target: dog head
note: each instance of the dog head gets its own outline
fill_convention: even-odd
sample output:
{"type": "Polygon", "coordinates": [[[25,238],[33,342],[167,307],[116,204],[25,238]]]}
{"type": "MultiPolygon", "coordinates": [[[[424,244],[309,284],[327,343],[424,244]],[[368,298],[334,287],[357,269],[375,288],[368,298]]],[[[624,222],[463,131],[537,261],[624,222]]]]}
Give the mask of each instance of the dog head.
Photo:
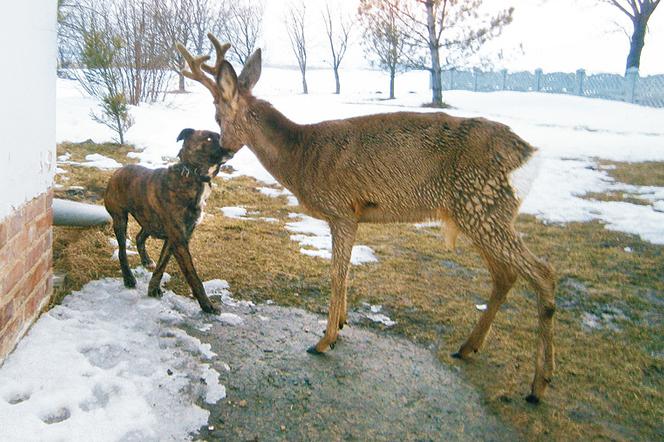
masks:
{"type": "Polygon", "coordinates": [[[177,141],[183,141],[182,147],[178,154],[180,161],[196,168],[201,175],[214,176],[218,171],[220,165],[232,158],[233,153],[220,145],[220,137],[218,133],[205,130],[195,130],[190,128],[186,128],[181,131],[177,138],[177,141]]]}

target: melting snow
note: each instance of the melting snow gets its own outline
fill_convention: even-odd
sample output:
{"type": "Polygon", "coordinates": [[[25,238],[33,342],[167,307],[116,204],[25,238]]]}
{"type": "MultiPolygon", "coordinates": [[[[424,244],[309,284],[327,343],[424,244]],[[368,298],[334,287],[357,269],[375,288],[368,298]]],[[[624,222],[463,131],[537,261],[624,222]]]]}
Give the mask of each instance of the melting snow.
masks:
{"type": "Polygon", "coordinates": [[[88,440],[94,436],[95,440],[185,440],[207,422],[209,412],[196,405],[199,400],[214,403],[225,397],[225,387],[218,382],[218,373],[205,361],[216,357],[209,345],[188,334],[179,327],[186,324],[200,329],[206,327],[212,317],[201,313],[197,303],[168,291],[161,300],[145,297],[150,274],[139,268],[134,271],[138,281],[137,289],[125,289],[120,279],[108,278],[91,282],[65,298],[62,304],[45,313],[34,325],[0,369],[0,440],[88,440]]]}
{"type": "MultiPolygon", "coordinates": [[[[290,213],[288,218],[295,219],[299,218],[299,221],[290,222],[286,224],[286,229],[297,234],[290,236],[291,240],[298,242],[302,248],[300,250],[301,254],[327,259],[331,259],[332,240],[330,230],[327,222],[302,214],[294,213],[290,213]]],[[[377,262],[378,260],[373,251],[370,247],[363,245],[357,245],[353,247],[351,257],[351,264],[356,265],[367,263],[377,262]]]]}
{"type": "MultiPolygon", "coordinates": [[[[509,125],[515,132],[540,150],[541,167],[521,208],[522,212],[532,214],[545,221],[559,223],[596,220],[604,222],[607,228],[634,234],[654,243],[664,244],[664,200],[662,187],[653,188],[653,206],[648,206],[612,201],[595,201],[582,198],[586,193],[616,190],[619,184],[608,178],[606,169],[597,166],[597,159],[634,162],[645,161],[664,161],[664,131],[661,123],[664,119],[664,110],[618,102],[554,94],[509,92],[477,93],[466,91],[445,91],[444,100],[452,106],[446,113],[466,117],[483,117],[509,125]]],[[[430,99],[427,72],[411,72],[401,75],[397,85],[404,85],[397,93],[398,99],[378,103],[368,91],[376,84],[386,84],[385,75],[376,71],[350,70],[344,94],[337,96],[323,92],[328,86],[317,82],[310,83],[311,95],[305,96],[297,95],[297,70],[267,68],[263,70],[262,78],[255,90],[259,97],[268,99],[288,117],[301,124],[314,123],[318,121],[378,113],[409,110],[432,112],[419,106],[430,99]]],[[[209,101],[209,92],[201,85],[189,83],[190,93],[169,97],[169,102],[130,108],[136,122],[127,133],[127,140],[141,150],[134,155],[146,166],[165,166],[164,158],[174,158],[180,147],[174,140],[180,129],[186,127],[217,128],[209,101]],[[170,134],[164,127],[178,127],[170,134]]],[[[57,141],[79,141],[90,139],[101,142],[111,139],[113,132],[89,119],[90,111],[96,108],[96,101],[81,91],[74,81],[57,79],[57,141]]],[[[269,187],[278,184],[247,147],[240,149],[228,164],[235,170],[223,177],[251,176],[269,187]]],[[[309,254],[326,255],[319,249],[307,248],[309,254]]]]}

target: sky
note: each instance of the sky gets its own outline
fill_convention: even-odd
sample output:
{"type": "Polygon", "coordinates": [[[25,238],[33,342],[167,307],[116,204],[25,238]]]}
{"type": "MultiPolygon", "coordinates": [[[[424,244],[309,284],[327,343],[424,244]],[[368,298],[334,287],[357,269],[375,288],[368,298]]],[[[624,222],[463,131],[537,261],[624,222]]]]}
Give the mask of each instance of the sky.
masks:
{"type": "MultiPolygon", "coordinates": [[[[626,16],[612,6],[600,4],[597,0],[485,0],[483,7],[487,10],[503,9],[511,6],[515,8],[513,22],[505,28],[502,35],[490,43],[484,50],[488,53],[495,54],[501,51],[505,54],[505,59],[496,63],[496,68],[505,68],[511,71],[542,69],[546,72],[562,71],[573,72],[582,67],[589,73],[598,72],[623,73],[629,46],[628,38],[618,25],[625,27],[630,25],[626,16]]],[[[295,59],[291,51],[284,23],[284,16],[289,1],[268,1],[265,13],[263,42],[266,62],[275,65],[295,65],[295,59]]],[[[641,75],[664,73],[664,6],[660,6],[651,17],[650,26],[642,56],[641,75]]],[[[325,0],[307,0],[307,37],[309,48],[309,64],[315,67],[324,67],[329,59],[327,43],[320,10],[325,0]]],[[[360,44],[361,34],[359,27],[355,26],[353,39],[342,67],[359,67],[367,64],[365,55],[360,44]]],[[[354,0],[332,0],[335,9],[350,14],[355,14],[358,2],[354,0]]]]}

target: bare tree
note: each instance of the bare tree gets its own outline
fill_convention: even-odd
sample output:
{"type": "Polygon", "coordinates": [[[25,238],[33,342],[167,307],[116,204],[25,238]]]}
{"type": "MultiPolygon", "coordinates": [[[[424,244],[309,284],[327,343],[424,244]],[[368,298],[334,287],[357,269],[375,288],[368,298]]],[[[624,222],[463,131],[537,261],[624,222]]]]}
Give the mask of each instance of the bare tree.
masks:
{"type": "Polygon", "coordinates": [[[333,68],[335,79],[335,93],[339,94],[341,88],[339,74],[339,67],[345,55],[347,49],[352,23],[350,17],[344,16],[342,12],[339,4],[335,5],[338,12],[334,17],[330,10],[330,2],[325,3],[325,9],[322,13],[331,53],[331,64],[333,68]]]}
{"type": "Polygon", "coordinates": [[[494,15],[480,14],[483,0],[404,0],[398,4],[396,11],[398,20],[404,26],[409,37],[410,50],[406,51],[411,68],[429,70],[431,74],[432,94],[432,106],[442,106],[441,51],[445,51],[443,55],[447,65],[477,52],[485,42],[501,33],[503,27],[512,21],[513,7],[503,10],[494,15]]]}
{"type": "Polygon", "coordinates": [[[262,29],[263,14],[265,7],[264,1],[240,0],[235,0],[228,2],[223,14],[223,20],[221,20],[221,37],[232,44],[231,48],[228,54],[230,59],[244,65],[249,57],[253,52],[262,29]]]}
{"type": "Polygon", "coordinates": [[[217,35],[221,35],[224,21],[226,6],[226,0],[187,0],[189,4],[190,9],[187,26],[191,33],[191,44],[193,49],[199,54],[210,54],[213,49],[207,37],[208,32],[217,35]]]}
{"type": "Polygon", "coordinates": [[[191,19],[191,4],[190,0],[154,0],[151,4],[153,17],[155,25],[160,37],[157,41],[161,43],[163,52],[167,55],[167,62],[170,69],[178,74],[178,92],[185,92],[185,78],[181,72],[185,65],[183,57],[175,48],[176,41],[188,47],[191,39],[190,25],[191,19]]]}
{"type": "Polygon", "coordinates": [[[388,72],[390,77],[389,94],[390,100],[395,98],[394,90],[396,73],[404,66],[407,60],[404,53],[406,37],[396,15],[401,0],[360,0],[358,11],[358,17],[364,29],[364,36],[363,43],[366,51],[377,58],[381,69],[388,72]]]}
{"type": "Polygon", "coordinates": [[[169,52],[164,49],[160,32],[155,24],[154,5],[158,0],[144,0],[140,2],[129,0],[115,0],[111,2],[100,0],[69,0],[62,6],[59,26],[66,26],[66,31],[61,36],[60,44],[65,46],[74,54],[75,66],[84,68],[89,65],[84,61],[86,35],[93,31],[115,48],[111,66],[119,84],[118,90],[129,104],[136,105],[140,102],[153,102],[163,98],[169,76],[168,67],[169,52]]]}
{"type": "Polygon", "coordinates": [[[285,18],[286,26],[290,41],[292,50],[297,60],[302,78],[302,89],[304,94],[308,94],[308,89],[306,79],[306,72],[307,56],[305,34],[305,23],[306,7],[305,2],[301,1],[298,3],[291,4],[290,8],[287,12],[285,18]]]}
{"type": "Polygon", "coordinates": [[[604,3],[611,5],[619,10],[629,18],[633,27],[630,38],[630,49],[627,58],[626,65],[626,69],[634,67],[639,68],[642,50],[645,44],[645,37],[648,27],[648,21],[661,0],[600,0],[604,3]]]}

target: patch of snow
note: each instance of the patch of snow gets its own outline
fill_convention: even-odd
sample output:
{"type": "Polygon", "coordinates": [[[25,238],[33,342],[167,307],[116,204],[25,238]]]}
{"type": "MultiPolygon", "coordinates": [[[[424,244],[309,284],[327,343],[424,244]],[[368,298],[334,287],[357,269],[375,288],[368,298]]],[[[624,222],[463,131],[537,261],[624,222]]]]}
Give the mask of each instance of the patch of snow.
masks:
{"type": "Polygon", "coordinates": [[[267,196],[274,197],[274,198],[282,196],[287,196],[287,204],[290,206],[296,206],[300,203],[295,196],[287,189],[283,188],[279,189],[271,187],[258,187],[259,192],[267,196]]]}
{"type": "Polygon", "coordinates": [[[387,327],[391,327],[397,323],[391,319],[385,314],[381,313],[382,309],[382,305],[374,305],[366,303],[362,303],[363,309],[367,309],[370,311],[360,311],[360,314],[368,319],[368,320],[385,325],[387,327]]]}
{"type": "Polygon", "coordinates": [[[379,313],[368,313],[364,315],[370,320],[374,322],[383,324],[387,327],[391,327],[395,325],[396,321],[391,320],[389,317],[383,314],[379,313]]]}
{"type": "Polygon", "coordinates": [[[414,226],[418,229],[426,228],[441,227],[442,223],[439,221],[429,221],[427,222],[419,223],[415,223],[414,226]]]}
{"type": "MultiPolygon", "coordinates": [[[[314,257],[319,257],[325,259],[331,259],[332,255],[332,240],[330,230],[327,222],[303,214],[289,213],[289,218],[300,220],[290,222],[286,224],[286,229],[297,234],[290,236],[291,240],[298,242],[301,246],[300,253],[314,257]]],[[[363,245],[355,245],[352,250],[350,263],[354,265],[377,262],[379,261],[370,247],[363,245]]]]}
{"type": "Polygon", "coordinates": [[[277,184],[276,179],[267,171],[249,148],[245,146],[234,154],[233,158],[226,163],[227,166],[231,166],[234,170],[230,175],[230,177],[248,176],[268,185],[273,185],[277,184]]]}
{"type": "Polygon", "coordinates": [[[237,306],[252,307],[256,305],[252,301],[237,300],[232,297],[229,288],[231,287],[226,280],[214,279],[203,283],[204,288],[208,296],[219,296],[223,304],[231,306],[237,306]]]}
{"type": "Polygon", "coordinates": [[[219,322],[223,324],[234,326],[239,325],[243,323],[243,319],[239,316],[235,314],[231,313],[221,313],[218,318],[219,322]]]}
{"type": "MultiPolygon", "coordinates": [[[[503,91],[488,93],[464,91],[445,91],[445,101],[453,107],[445,113],[463,117],[483,117],[503,123],[539,150],[541,157],[540,171],[521,207],[521,212],[532,214],[546,222],[560,223],[597,220],[605,223],[607,228],[638,235],[645,240],[664,245],[664,202],[651,207],[626,203],[617,205],[615,201],[590,201],[581,197],[588,193],[619,189],[619,184],[608,178],[606,171],[610,168],[597,166],[597,159],[634,162],[664,160],[664,128],[664,110],[620,102],[565,95],[503,91]],[[630,221],[645,217],[644,223],[630,221]]],[[[404,111],[437,112],[419,106],[430,99],[427,72],[408,72],[400,77],[401,90],[397,90],[397,99],[387,102],[375,100],[375,84],[387,84],[384,73],[367,70],[349,70],[347,85],[341,95],[323,93],[328,87],[324,75],[310,81],[311,95],[303,96],[297,92],[298,70],[266,67],[255,90],[257,96],[267,99],[289,118],[300,124],[386,112],[404,111]]],[[[191,93],[171,96],[168,102],[130,108],[135,124],[127,131],[127,140],[140,150],[134,154],[146,167],[164,166],[166,158],[175,158],[180,146],[174,139],[181,129],[187,127],[218,129],[208,91],[198,83],[188,83],[191,93]],[[165,131],[163,127],[174,127],[173,132],[165,131]]],[[[81,90],[75,81],[57,79],[56,135],[58,142],[92,140],[103,143],[115,136],[109,129],[94,122],[89,116],[98,103],[81,90]]],[[[244,146],[228,164],[235,170],[221,177],[251,176],[271,187],[277,183],[248,148],[244,146]]],[[[651,193],[642,197],[652,202],[664,200],[651,193]]]]}
{"type": "Polygon", "coordinates": [[[659,212],[664,212],[664,200],[661,200],[654,202],[652,205],[653,210],[659,212]]]}
{"type": "Polygon", "coordinates": [[[220,209],[225,217],[236,219],[245,219],[243,220],[250,219],[246,217],[247,213],[246,209],[242,207],[234,207],[223,207],[220,209]]]}
{"type": "Polygon", "coordinates": [[[145,296],[150,273],[136,268],[137,289],[126,289],[119,278],[108,278],[88,283],[81,290],[66,297],[61,305],[55,307],[40,318],[0,368],[0,440],[85,440],[94,435],[95,440],[186,440],[202,426],[207,424],[209,412],[196,405],[199,400],[214,404],[226,396],[225,387],[218,382],[218,373],[201,359],[214,357],[209,345],[187,334],[179,326],[187,324],[200,329],[208,320],[193,300],[176,295],[168,290],[160,301],[145,296]]]}
{"type": "Polygon", "coordinates": [[[92,167],[102,169],[113,169],[122,167],[122,164],[111,158],[98,154],[88,154],[85,158],[86,162],[80,163],[78,164],[85,167],[92,167]]]}

